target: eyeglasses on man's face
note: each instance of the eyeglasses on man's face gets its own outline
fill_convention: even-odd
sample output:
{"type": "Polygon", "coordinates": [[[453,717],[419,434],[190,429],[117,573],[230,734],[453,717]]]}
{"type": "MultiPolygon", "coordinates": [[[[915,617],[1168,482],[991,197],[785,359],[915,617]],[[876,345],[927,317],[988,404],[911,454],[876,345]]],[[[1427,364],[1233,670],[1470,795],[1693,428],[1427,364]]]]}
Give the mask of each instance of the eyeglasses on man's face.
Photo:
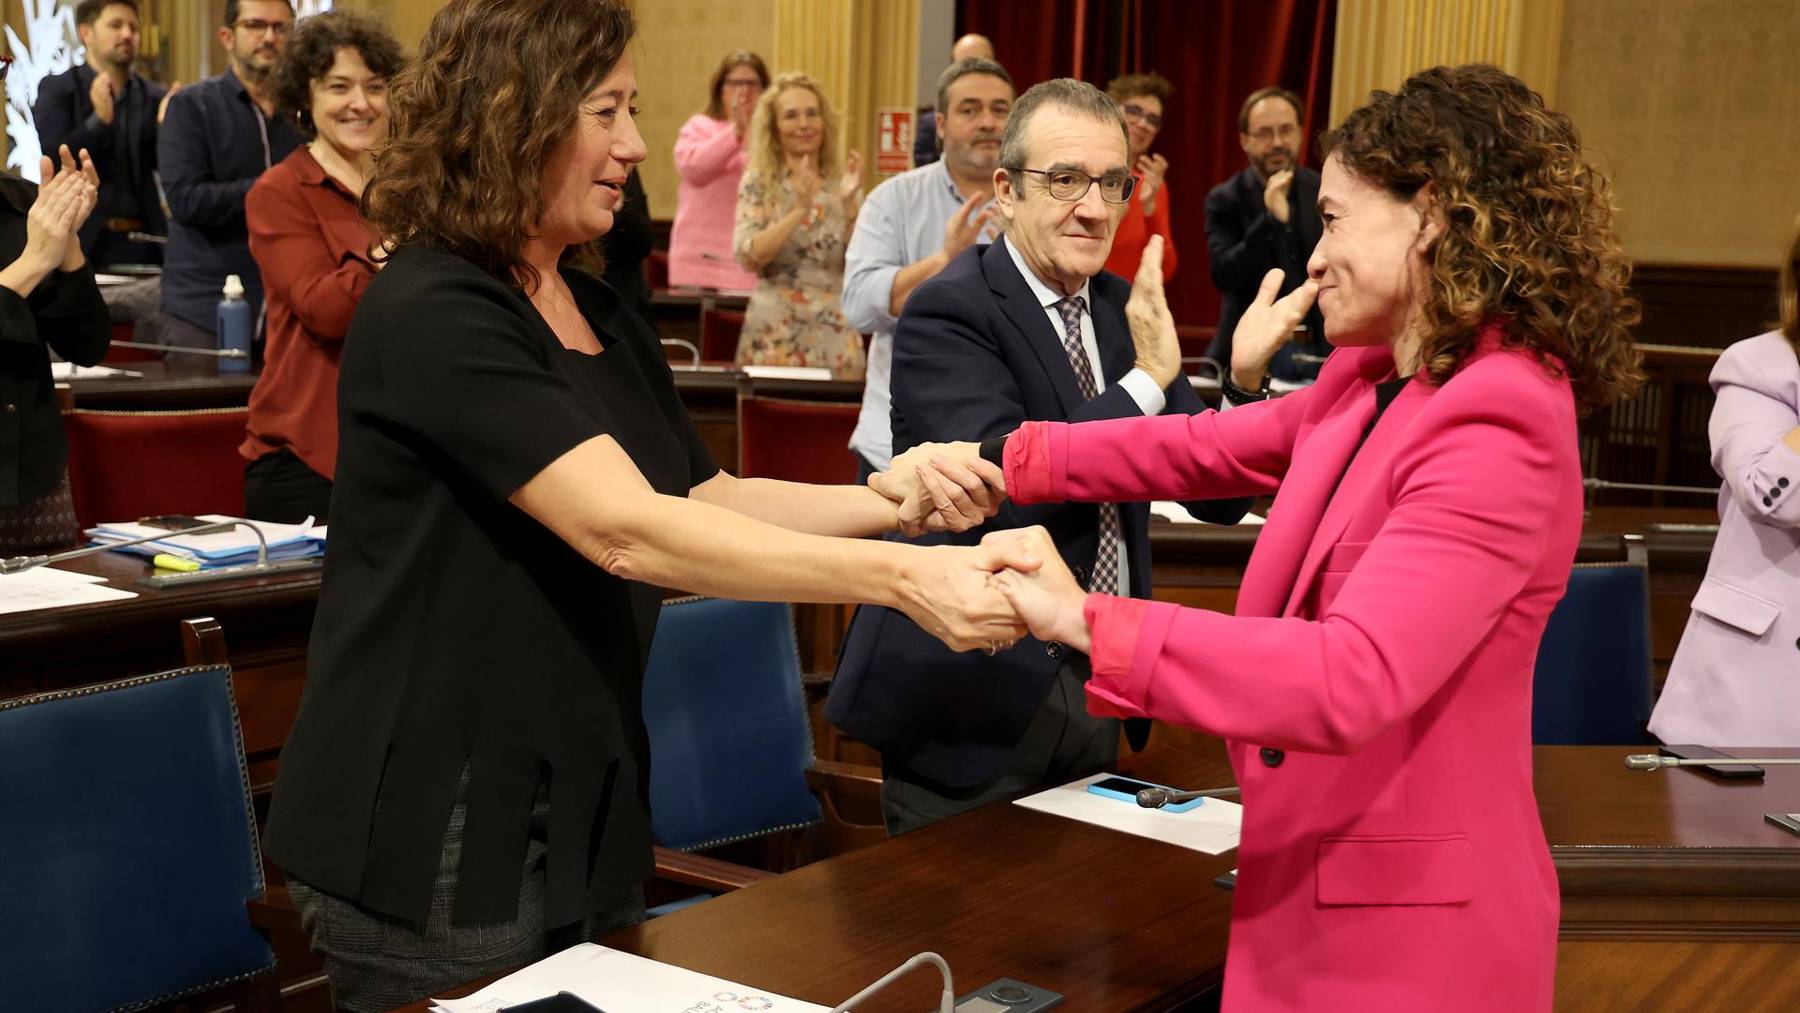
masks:
{"type": "Polygon", "coordinates": [[[1263,127],[1249,133],[1250,137],[1260,143],[1267,144],[1277,140],[1289,141],[1299,136],[1299,129],[1297,125],[1291,124],[1283,124],[1277,127],[1263,127]]]}
{"type": "Polygon", "coordinates": [[[272,21],[261,19],[241,19],[236,24],[236,28],[252,35],[259,35],[267,33],[277,36],[285,36],[292,30],[292,23],[285,21],[272,21]]]}
{"type": "Polygon", "coordinates": [[[1036,170],[1019,167],[1007,167],[1009,171],[1025,173],[1043,177],[1050,195],[1059,201],[1074,202],[1082,200],[1094,184],[1099,184],[1102,200],[1108,203],[1121,204],[1128,202],[1135,188],[1136,178],[1126,174],[1111,174],[1099,177],[1090,176],[1085,173],[1067,169],[1036,170]]]}
{"type": "Polygon", "coordinates": [[[1122,112],[1127,119],[1141,123],[1153,130],[1160,131],[1163,123],[1162,118],[1159,114],[1153,113],[1144,107],[1134,103],[1127,103],[1122,106],[1122,112]]]}

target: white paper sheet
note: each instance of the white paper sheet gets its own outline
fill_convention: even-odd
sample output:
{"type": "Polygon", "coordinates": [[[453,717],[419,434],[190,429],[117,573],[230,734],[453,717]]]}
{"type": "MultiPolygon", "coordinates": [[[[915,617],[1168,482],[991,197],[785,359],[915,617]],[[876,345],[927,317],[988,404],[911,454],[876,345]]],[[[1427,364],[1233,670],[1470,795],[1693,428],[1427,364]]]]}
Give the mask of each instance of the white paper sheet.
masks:
{"type": "Polygon", "coordinates": [[[831,370],[825,367],[783,366],[763,365],[747,365],[742,367],[742,372],[755,379],[782,379],[824,381],[831,380],[831,370]]]}
{"type": "Polygon", "coordinates": [[[1097,795],[1086,790],[1087,785],[1117,774],[1101,773],[1016,800],[1016,805],[1215,855],[1238,847],[1243,806],[1227,800],[1208,798],[1198,807],[1181,813],[1142,808],[1134,803],[1097,795]]]}
{"type": "MultiPolygon", "coordinates": [[[[1150,505],[1150,511],[1152,515],[1174,523],[1183,524],[1193,524],[1204,523],[1193,517],[1181,503],[1174,501],[1153,501],[1150,505]]],[[[1243,526],[1258,526],[1265,523],[1264,517],[1247,512],[1237,524],[1243,526]]]]}
{"type": "Polygon", "coordinates": [[[90,366],[81,366],[65,361],[52,362],[52,375],[55,380],[66,381],[72,379],[91,379],[111,377],[119,377],[142,378],[143,373],[138,371],[100,365],[90,366]]]}
{"type": "Polygon", "coordinates": [[[137,597],[135,592],[104,586],[105,578],[95,575],[65,571],[42,566],[12,574],[0,574],[0,615],[42,609],[119,600],[137,597]]]}
{"type": "Polygon", "coordinates": [[[829,1008],[789,998],[586,942],[560,952],[504,978],[466,998],[433,1000],[437,1008],[455,1013],[486,1013],[565,991],[573,993],[608,1013],[737,1013],[741,1010],[775,1013],[825,1013],[829,1008]]]}

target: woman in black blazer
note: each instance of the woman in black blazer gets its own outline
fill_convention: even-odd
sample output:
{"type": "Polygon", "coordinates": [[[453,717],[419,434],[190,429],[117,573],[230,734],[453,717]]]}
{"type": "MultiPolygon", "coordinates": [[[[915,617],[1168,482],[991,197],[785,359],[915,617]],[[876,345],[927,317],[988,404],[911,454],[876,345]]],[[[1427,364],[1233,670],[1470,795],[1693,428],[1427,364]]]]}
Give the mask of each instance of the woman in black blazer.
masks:
{"type": "Polygon", "coordinates": [[[82,150],[80,167],[64,145],[60,170],[47,156],[40,162],[41,188],[13,175],[0,176],[0,275],[0,556],[39,552],[72,544],[79,537],[67,475],[67,444],[54,392],[48,351],[85,366],[97,363],[106,352],[112,324],[78,240],[79,229],[97,204],[97,177],[87,152],[82,150]]]}

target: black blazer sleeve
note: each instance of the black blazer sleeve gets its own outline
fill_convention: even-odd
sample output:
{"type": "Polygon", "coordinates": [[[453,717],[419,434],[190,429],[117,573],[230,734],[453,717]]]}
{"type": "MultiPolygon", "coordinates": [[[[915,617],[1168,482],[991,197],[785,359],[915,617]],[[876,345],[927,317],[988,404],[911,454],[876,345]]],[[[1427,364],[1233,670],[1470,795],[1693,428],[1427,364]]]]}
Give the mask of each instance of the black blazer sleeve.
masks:
{"type": "Polygon", "coordinates": [[[1210,272],[1215,285],[1222,293],[1232,294],[1254,287],[1277,260],[1276,243],[1283,226],[1259,206],[1253,210],[1242,207],[1235,191],[1235,178],[1209,191],[1205,204],[1205,222],[1210,258],[1210,272]]]}
{"type": "Polygon", "coordinates": [[[101,122],[95,117],[78,72],[73,71],[45,79],[40,85],[37,102],[33,105],[33,115],[42,152],[54,158],[59,145],[67,144],[74,153],[85,147],[96,159],[111,151],[112,125],[101,122]]]}

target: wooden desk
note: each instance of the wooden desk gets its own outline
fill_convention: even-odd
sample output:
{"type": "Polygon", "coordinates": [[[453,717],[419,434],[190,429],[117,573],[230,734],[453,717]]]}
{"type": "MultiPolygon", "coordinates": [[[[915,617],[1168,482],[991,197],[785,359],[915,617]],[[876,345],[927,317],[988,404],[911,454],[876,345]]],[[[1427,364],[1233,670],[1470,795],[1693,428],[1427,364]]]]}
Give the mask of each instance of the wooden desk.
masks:
{"type": "Polygon", "coordinates": [[[109,552],[57,564],[57,568],[106,576],[112,586],[136,592],[138,597],[112,602],[0,615],[0,697],[12,697],[181,667],[183,662],[179,623],[185,619],[210,615],[221,623],[226,639],[253,787],[271,783],[276,759],[297,711],[305,670],[306,650],[318,597],[320,570],[290,570],[267,576],[215,581],[178,589],[146,589],[134,583],[152,569],[142,558],[109,552]]]}
{"type": "Polygon", "coordinates": [[[256,381],[256,373],[221,373],[218,368],[219,360],[210,357],[174,354],[162,360],[127,363],[119,366],[141,373],[141,377],[116,377],[68,380],[76,408],[90,410],[170,410],[245,406],[256,381]]]}
{"type": "MultiPolygon", "coordinates": [[[[1064,993],[1072,1010],[1163,1010],[1206,995],[1221,982],[1230,897],[1210,884],[1213,876],[1236,864],[1235,853],[1211,857],[1002,804],[808,867],[616,934],[606,945],[827,1005],[840,1001],[917,951],[933,948],[949,961],[962,991],[1004,975],[1064,993]]],[[[1761,822],[1761,812],[1800,801],[1800,769],[1770,774],[1762,787],[1727,786],[1686,771],[1634,772],[1624,769],[1625,748],[1537,747],[1534,752],[1538,798],[1564,897],[1563,943],[1559,946],[1559,1009],[1792,1009],[1800,997],[1800,978],[1785,961],[1800,953],[1791,918],[1800,889],[1800,839],[1761,822]],[[1647,973],[1633,984],[1638,995],[1699,996],[1713,1003],[1619,1005],[1611,985],[1647,973]],[[1619,910],[1637,904],[1684,920],[1620,920],[1619,910]],[[1713,917],[1690,918],[1695,897],[1721,902],[1713,917]]],[[[1231,783],[1220,759],[1159,747],[1120,762],[1137,776],[1186,787],[1231,783]]],[[[867,1010],[929,1009],[934,981],[922,973],[867,1010]]]]}
{"type": "MultiPolygon", "coordinates": [[[[1800,837],[1763,821],[1764,811],[1800,811],[1800,767],[1770,766],[1763,781],[1727,782],[1693,770],[1629,771],[1622,764],[1625,754],[1648,750],[1611,747],[1537,747],[1535,761],[1540,811],[1562,884],[1564,939],[1731,940],[1800,942],[1800,837]]],[[[1754,750],[1759,755],[1800,756],[1800,750],[1754,750]]]]}

